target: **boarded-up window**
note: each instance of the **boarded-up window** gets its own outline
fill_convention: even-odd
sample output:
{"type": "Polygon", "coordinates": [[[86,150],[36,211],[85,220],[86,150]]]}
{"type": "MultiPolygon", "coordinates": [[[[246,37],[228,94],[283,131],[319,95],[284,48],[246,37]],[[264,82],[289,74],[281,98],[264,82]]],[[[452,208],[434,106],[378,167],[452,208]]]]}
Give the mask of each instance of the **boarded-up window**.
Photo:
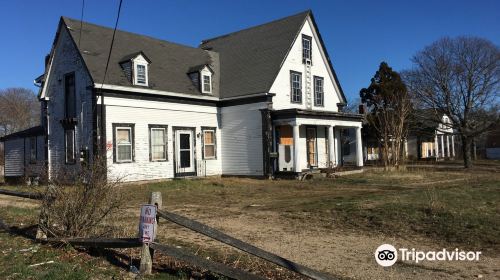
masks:
{"type": "Polygon", "coordinates": [[[203,153],[204,159],[215,159],[216,157],[216,147],[215,134],[215,130],[203,130],[203,153]]]}
{"type": "Polygon", "coordinates": [[[290,126],[279,126],[279,140],[281,145],[293,145],[293,134],[292,127],[290,126]]]}

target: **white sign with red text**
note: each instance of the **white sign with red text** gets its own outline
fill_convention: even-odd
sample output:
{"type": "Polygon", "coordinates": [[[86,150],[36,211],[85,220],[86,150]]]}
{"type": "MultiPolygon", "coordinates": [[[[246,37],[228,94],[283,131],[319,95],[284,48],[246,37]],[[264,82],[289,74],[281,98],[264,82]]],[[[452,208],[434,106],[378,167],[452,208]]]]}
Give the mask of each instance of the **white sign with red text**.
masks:
{"type": "Polygon", "coordinates": [[[156,205],[147,204],[141,206],[140,222],[139,227],[139,237],[142,243],[146,243],[153,242],[156,234],[156,205]]]}

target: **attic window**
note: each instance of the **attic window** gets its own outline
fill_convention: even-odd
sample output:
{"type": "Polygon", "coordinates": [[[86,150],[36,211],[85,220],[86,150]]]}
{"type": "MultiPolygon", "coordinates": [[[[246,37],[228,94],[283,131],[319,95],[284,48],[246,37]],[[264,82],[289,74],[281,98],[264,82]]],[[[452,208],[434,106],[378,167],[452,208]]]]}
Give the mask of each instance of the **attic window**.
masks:
{"type": "Polygon", "coordinates": [[[209,75],[203,75],[202,93],[210,93],[212,92],[211,87],[211,76],[209,75]]]}
{"type": "Polygon", "coordinates": [[[312,47],[311,43],[312,39],[311,37],[306,35],[302,35],[302,47],[303,59],[303,63],[311,63],[312,51],[312,47]]]}
{"type": "Polygon", "coordinates": [[[133,84],[138,85],[146,86],[148,85],[147,74],[147,65],[145,64],[141,64],[137,63],[136,65],[135,63],[135,83],[133,84]]]}

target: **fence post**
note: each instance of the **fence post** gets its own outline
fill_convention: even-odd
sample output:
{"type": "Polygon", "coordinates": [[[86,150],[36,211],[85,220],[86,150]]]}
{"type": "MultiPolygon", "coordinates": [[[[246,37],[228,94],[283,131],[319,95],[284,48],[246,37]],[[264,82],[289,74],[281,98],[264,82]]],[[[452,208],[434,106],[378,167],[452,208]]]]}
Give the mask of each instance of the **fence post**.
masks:
{"type": "MultiPolygon", "coordinates": [[[[155,205],[157,208],[157,214],[154,227],[155,228],[154,235],[155,240],[156,238],[158,227],[159,219],[158,212],[162,207],[162,193],[160,192],[152,192],[150,196],[149,204],[155,205]]],[[[150,248],[151,259],[152,258],[154,257],[154,249],[150,248]]]]}
{"type": "Polygon", "coordinates": [[[140,269],[140,273],[146,275],[150,275],[152,272],[152,258],[150,252],[150,248],[148,243],[143,243],[142,247],[141,248],[141,254],[140,269]]]}
{"type": "MultiPolygon", "coordinates": [[[[153,242],[156,237],[157,228],[158,220],[158,216],[156,216],[153,228],[153,234],[152,239],[147,242],[143,243],[141,250],[140,273],[143,274],[148,275],[152,273],[152,263],[154,254],[154,250],[149,246],[149,242],[153,242]]],[[[151,205],[155,205],[157,210],[162,207],[162,199],[161,192],[152,192],[150,196],[149,203],[151,205]]]]}

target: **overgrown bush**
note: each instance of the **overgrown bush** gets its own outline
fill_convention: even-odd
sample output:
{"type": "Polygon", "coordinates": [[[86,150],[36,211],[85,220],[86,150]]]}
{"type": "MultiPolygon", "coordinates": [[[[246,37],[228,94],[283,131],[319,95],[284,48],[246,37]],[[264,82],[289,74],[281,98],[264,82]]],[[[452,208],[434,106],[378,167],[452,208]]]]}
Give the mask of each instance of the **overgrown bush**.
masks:
{"type": "Polygon", "coordinates": [[[41,211],[42,226],[46,228],[47,234],[59,237],[78,237],[101,236],[112,236],[114,231],[113,222],[120,209],[123,201],[119,187],[120,179],[107,179],[107,171],[105,160],[95,159],[92,164],[71,168],[60,169],[57,173],[53,175],[47,188],[41,211]]]}

